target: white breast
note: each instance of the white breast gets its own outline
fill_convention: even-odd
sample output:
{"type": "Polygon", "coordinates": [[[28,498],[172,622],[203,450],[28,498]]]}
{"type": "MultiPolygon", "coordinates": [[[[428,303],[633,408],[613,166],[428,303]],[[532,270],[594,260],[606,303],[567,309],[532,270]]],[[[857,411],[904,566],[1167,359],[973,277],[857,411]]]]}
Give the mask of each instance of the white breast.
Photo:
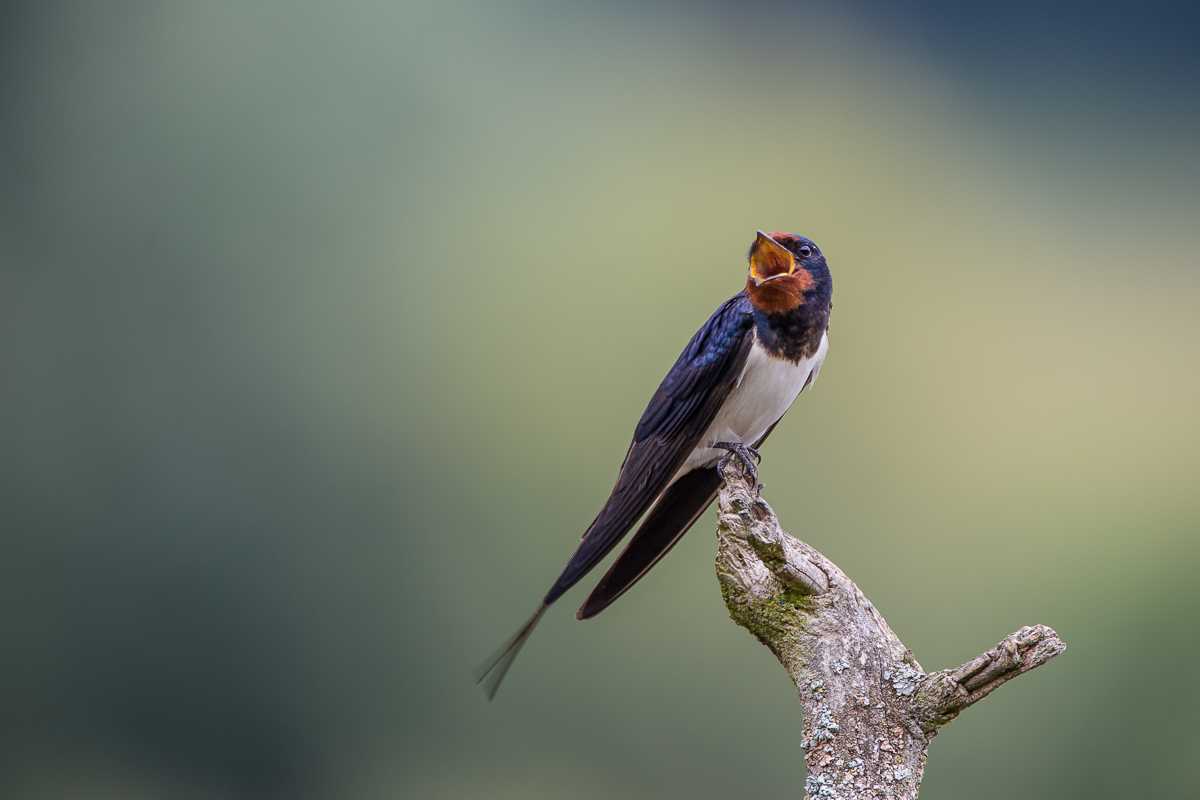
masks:
{"type": "Polygon", "coordinates": [[[726,451],[710,447],[715,442],[738,442],[753,446],[790,407],[811,376],[815,380],[828,348],[828,337],[824,334],[814,356],[796,364],[773,356],[755,339],[742,376],[678,474],[682,475],[696,468],[713,466],[726,451]]]}

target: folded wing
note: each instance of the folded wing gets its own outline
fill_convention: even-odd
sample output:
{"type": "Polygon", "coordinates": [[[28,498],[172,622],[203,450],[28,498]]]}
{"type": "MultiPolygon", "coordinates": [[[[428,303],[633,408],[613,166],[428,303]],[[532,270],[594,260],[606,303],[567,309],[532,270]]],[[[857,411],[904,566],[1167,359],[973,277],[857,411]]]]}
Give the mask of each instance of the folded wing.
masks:
{"type": "Polygon", "coordinates": [[[724,303],[693,337],[652,398],[640,420],[613,491],[543,602],[548,605],[556,600],[604,558],[661,495],[693,449],[742,374],[753,342],[751,308],[743,293],[724,303]]]}
{"type": "MultiPolygon", "coordinates": [[[[475,677],[490,701],[523,646],[548,607],[603,559],[667,488],[741,376],[753,342],[751,307],[743,292],[721,306],[691,340],[650,401],[638,425],[615,486],[607,502],[589,528],[559,578],[527,622],[476,671],[475,677]]],[[[604,581],[613,594],[603,602],[605,607],[660,558],[711,501],[716,489],[709,485],[717,471],[710,469],[702,479],[681,476],[671,502],[663,505],[661,514],[647,517],[647,541],[624,563],[621,581],[604,581]],[[685,521],[680,515],[689,514],[688,508],[695,512],[685,521]]]]}

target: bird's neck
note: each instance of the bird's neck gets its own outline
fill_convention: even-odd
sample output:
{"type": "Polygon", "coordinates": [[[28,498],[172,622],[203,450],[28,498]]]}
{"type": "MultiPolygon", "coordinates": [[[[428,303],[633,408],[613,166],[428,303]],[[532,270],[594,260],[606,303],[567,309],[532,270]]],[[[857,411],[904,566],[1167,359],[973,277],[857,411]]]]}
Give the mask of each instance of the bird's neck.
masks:
{"type": "Polygon", "coordinates": [[[754,315],[756,331],[759,341],[771,355],[796,363],[812,357],[818,350],[822,337],[828,328],[831,306],[828,298],[809,297],[806,302],[788,312],[771,314],[756,308],[754,315]]]}

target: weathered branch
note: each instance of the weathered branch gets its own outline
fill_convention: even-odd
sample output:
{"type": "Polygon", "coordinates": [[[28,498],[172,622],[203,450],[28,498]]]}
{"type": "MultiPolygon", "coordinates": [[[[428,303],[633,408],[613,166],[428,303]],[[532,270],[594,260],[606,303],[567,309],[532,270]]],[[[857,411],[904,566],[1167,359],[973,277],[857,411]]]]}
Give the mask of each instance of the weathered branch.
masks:
{"type": "Polygon", "coordinates": [[[1040,625],[1020,629],[983,654],[958,668],[926,674],[862,592],[839,568],[814,549],[784,532],[738,458],[726,458],[721,467],[726,483],[719,496],[717,575],[730,616],[772,650],[796,684],[803,705],[804,725],[802,743],[806,756],[808,797],[847,800],[863,798],[916,799],[923,772],[927,748],[939,728],[1010,679],[1043,664],[1066,648],[1053,629],[1040,625]]]}

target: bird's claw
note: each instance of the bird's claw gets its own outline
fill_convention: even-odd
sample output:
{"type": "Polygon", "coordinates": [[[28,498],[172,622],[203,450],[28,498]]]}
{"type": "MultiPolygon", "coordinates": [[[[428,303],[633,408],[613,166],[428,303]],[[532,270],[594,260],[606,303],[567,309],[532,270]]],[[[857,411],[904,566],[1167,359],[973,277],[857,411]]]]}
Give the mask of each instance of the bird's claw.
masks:
{"type": "Polygon", "coordinates": [[[757,493],[764,485],[758,483],[758,474],[756,459],[761,462],[761,454],[756,450],[743,443],[735,442],[716,442],[711,447],[727,450],[727,454],[720,459],[718,468],[723,468],[729,459],[736,455],[744,464],[757,493]]]}

